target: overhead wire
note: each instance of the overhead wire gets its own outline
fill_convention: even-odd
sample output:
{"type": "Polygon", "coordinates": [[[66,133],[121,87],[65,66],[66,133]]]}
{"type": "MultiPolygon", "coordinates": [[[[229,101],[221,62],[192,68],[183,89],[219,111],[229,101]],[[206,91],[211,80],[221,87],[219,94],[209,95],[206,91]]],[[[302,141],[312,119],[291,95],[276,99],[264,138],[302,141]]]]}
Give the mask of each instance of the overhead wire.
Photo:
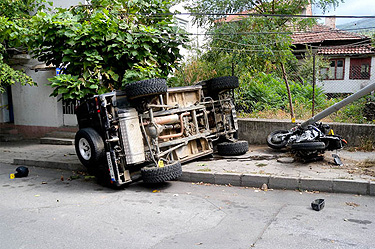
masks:
{"type": "Polygon", "coordinates": [[[169,12],[167,13],[125,13],[128,15],[132,15],[153,16],[174,16],[178,15],[185,16],[242,16],[263,17],[281,17],[308,18],[339,18],[358,19],[367,18],[371,19],[375,19],[375,16],[368,15],[368,16],[346,15],[303,15],[281,14],[269,14],[247,13],[216,13],[194,12],[187,12],[175,13],[169,12]]]}

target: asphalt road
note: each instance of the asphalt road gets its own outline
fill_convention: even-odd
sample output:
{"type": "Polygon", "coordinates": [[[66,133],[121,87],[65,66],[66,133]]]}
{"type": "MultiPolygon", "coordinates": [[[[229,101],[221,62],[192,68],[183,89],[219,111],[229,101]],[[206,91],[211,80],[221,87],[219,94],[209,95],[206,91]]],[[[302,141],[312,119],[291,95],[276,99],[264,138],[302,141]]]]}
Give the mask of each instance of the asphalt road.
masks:
{"type": "Polygon", "coordinates": [[[27,178],[9,179],[9,174],[14,172],[16,166],[0,164],[0,248],[156,248],[268,248],[375,248],[375,197],[341,194],[313,193],[293,191],[262,191],[258,189],[174,182],[156,186],[146,186],[141,183],[135,183],[120,191],[108,189],[100,186],[92,179],[71,179],[72,172],[52,169],[34,168],[30,167],[30,174],[27,178]],[[318,198],[324,198],[326,202],[325,208],[319,212],[312,210],[309,203],[318,198]]]}

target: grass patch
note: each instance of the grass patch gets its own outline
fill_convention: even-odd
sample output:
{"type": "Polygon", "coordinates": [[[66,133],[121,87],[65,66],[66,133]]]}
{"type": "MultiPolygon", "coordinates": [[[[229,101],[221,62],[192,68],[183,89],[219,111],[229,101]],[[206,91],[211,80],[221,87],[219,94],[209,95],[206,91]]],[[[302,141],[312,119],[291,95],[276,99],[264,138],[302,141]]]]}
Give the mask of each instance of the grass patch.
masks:
{"type": "Polygon", "coordinates": [[[266,163],[256,163],[255,165],[258,167],[263,167],[269,165],[266,163]]]}
{"type": "Polygon", "coordinates": [[[375,160],[372,160],[368,159],[358,164],[357,166],[363,168],[367,168],[374,167],[375,165],[375,160]]]}
{"type": "Polygon", "coordinates": [[[207,168],[202,168],[204,169],[199,169],[196,171],[207,172],[211,172],[211,169],[207,168]]]}

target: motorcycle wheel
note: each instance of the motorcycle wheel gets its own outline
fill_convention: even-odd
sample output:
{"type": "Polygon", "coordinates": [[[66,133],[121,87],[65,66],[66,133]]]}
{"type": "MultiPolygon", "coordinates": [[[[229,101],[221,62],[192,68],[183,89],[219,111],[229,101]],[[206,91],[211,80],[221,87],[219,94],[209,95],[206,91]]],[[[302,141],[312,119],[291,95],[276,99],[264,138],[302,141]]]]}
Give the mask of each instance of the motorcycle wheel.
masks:
{"type": "Polygon", "coordinates": [[[282,134],[286,134],[290,132],[286,130],[278,130],[271,133],[267,136],[267,145],[272,148],[275,149],[281,149],[286,147],[288,140],[288,136],[282,134]]]}
{"type": "Polygon", "coordinates": [[[298,150],[308,151],[312,151],[323,150],[327,147],[326,146],[324,142],[317,141],[313,141],[311,142],[306,142],[294,143],[291,145],[291,149],[293,150],[300,151],[298,150]]]}

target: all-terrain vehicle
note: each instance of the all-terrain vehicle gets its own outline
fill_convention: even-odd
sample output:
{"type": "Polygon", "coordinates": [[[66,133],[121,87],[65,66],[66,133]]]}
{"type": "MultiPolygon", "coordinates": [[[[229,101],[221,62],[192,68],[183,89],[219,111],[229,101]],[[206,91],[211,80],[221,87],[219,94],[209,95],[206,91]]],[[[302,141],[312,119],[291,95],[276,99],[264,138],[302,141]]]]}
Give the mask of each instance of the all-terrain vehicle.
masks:
{"type": "Polygon", "coordinates": [[[226,76],[200,82],[193,86],[168,88],[164,79],[151,79],[127,84],[123,91],[115,91],[95,96],[80,104],[76,111],[79,128],[75,138],[75,146],[78,157],[91,174],[95,175],[102,183],[117,187],[141,179],[147,183],[158,183],[175,179],[181,176],[182,172],[181,163],[212,154],[216,149],[220,155],[238,155],[246,153],[248,149],[248,141],[237,141],[237,134],[238,128],[235,107],[233,101],[233,89],[238,87],[238,78],[231,76],[226,76]]]}

